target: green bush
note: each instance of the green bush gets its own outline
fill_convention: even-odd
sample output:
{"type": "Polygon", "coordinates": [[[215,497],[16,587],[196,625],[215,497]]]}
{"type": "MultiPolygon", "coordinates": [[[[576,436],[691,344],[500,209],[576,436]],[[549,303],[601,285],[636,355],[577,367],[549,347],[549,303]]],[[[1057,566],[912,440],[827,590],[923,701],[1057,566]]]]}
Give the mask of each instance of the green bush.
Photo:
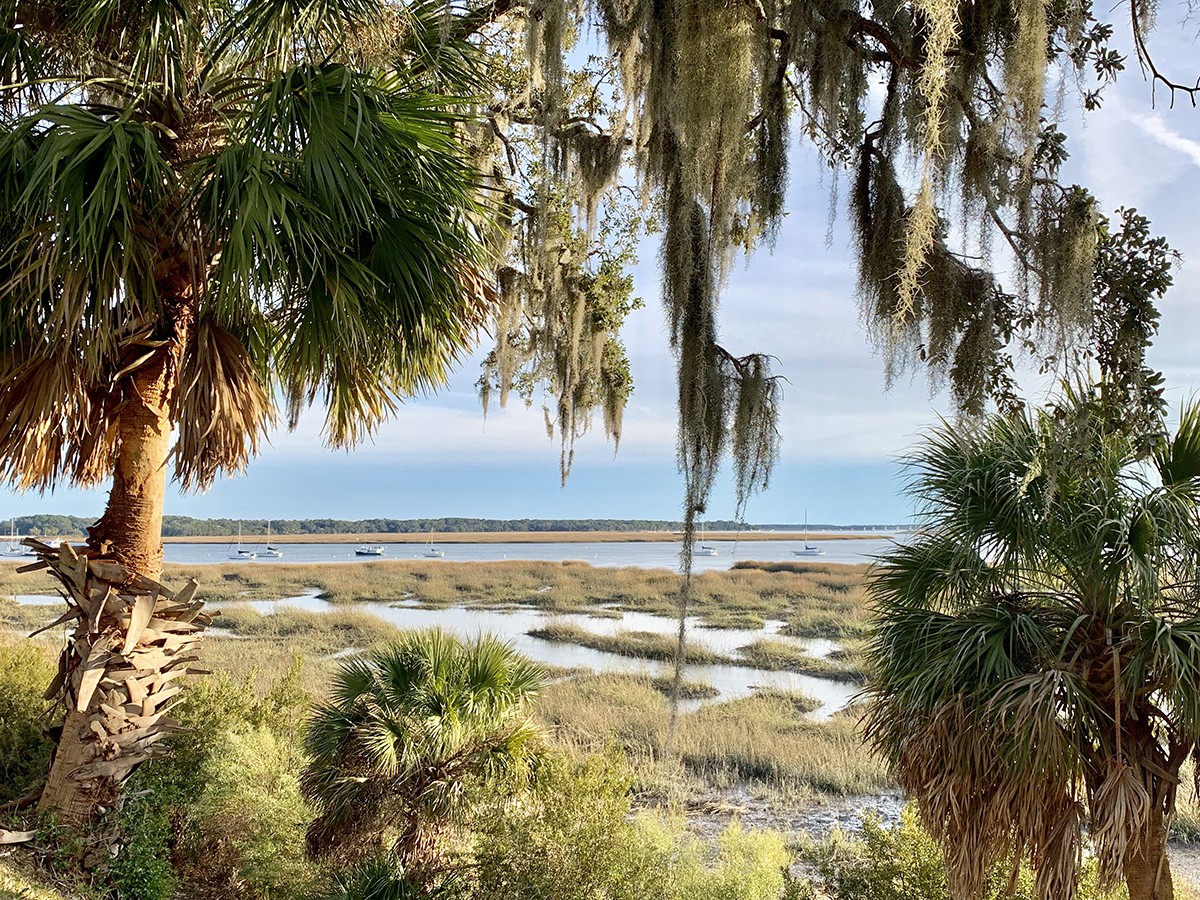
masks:
{"type": "Polygon", "coordinates": [[[187,730],[174,739],[170,755],[146,763],[132,774],[125,793],[129,799],[119,815],[123,842],[109,869],[118,900],[164,900],[174,895],[177,881],[190,888],[184,893],[213,897],[285,897],[305,887],[302,837],[308,813],[299,797],[295,779],[302,765],[297,728],[308,699],[298,688],[298,664],[260,695],[253,676],[239,683],[220,675],[192,684],[176,714],[187,730]]]}
{"type": "Polygon", "coordinates": [[[793,858],[779,833],[768,831],[746,831],[734,822],[719,836],[716,858],[706,863],[705,848],[693,839],[687,842],[690,853],[677,853],[677,871],[673,879],[673,897],[677,900],[777,900],[785,889],[785,873],[793,858]]]}
{"type": "MultiPolygon", "coordinates": [[[[837,831],[824,841],[808,845],[803,854],[815,870],[824,893],[831,900],[951,900],[941,850],[929,833],[920,825],[915,807],[909,806],[903,812],[899,824],[886,829],[876,821],[866,820],[860,835],[851,837],[837,831]]],[[[1015,884],[1011,884],[1011,868],[1001,865],[992,871],[985,894],[979,900],[1038,900],[1032,873],[1027,864],[1020,867],[1015,884]]],[[[1112,892],[1100,891],[1096,865],[1090,860],[1085,862],[1075,896],[1077,900],[1115,900],[1126,896],[1124,887],[1112,892]]]]}
{"type": "Polygon", "coordinates": [[[311,813],[300,795],[298,775],[306,762],[294,737],[260,726],[244,731],[226,731],[202,769],[203,788],[189,815],[193,839],[198,841],[207,870],[225,873],[231,887],[241,896],[283,898],[300,894],[310,879],[310,867],[304,857],[304,835],[311,813]]]}
{"type": "Polygon", "coordinates": [[[52,742],[42,735],[48,724],[47,717],[48,704],[42,696],[55,675],[55,668],[47,652],[42,646],[25,641],[13,642],[0,638],[0,803],[18,798],[37,787],[48,771],[52,742]]]}
{"type": "Polygon", "coordinates": [[[623,763],[612,757],[591,757],[576,766],[553,755],[540,763],[535,789],[522,799],[495,805],[480,822],[476,848],[479,897],[494,900],[549,898],[556,900],[591,900],[597,896],[611,900],[666,900],[666,849],[644,839],[639,829],[628,823],[630,776],[623,763]]]}
{"type": "Polygon", "coordinates": [[[117,900],[169,900],[175,893],[176,880],[171,859],[172,830],[171,821],[178,795],[176,787],[150,766],[145,766],[130,779],[126,796],[130,798],[123,807],[120,817],[122,845],[110,865],[110,876],[117,900]]]}
{"type": "Polygon", "coordinates": [[[777,900],[785,891],[785,870],[792,858],[779,834],[766,831],[748,832],[733,824],[720,837],[715,854],[677,822],[642,815],[630,818],[630,776],[623,760],[611,756],[590,758],[574,765],[554,756],[543,762],[535,788],[528,797],[496,807],[478,826],[476,850],[478,900],[654,900],[777,900]]]}

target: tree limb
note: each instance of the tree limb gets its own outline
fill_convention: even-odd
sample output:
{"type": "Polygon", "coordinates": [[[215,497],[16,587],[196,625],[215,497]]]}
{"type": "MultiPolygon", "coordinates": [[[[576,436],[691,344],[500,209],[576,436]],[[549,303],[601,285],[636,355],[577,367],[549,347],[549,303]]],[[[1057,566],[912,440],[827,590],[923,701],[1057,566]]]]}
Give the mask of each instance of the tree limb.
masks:
{"type": "Polygon", "coordinates": [[[1150,77],[1152,88],[1152,106],[1154,86],[1160,82],[1170,90],[1170,108],[1174,107],[1176,92],[1187,94],[1192,106],[1197,108],[1200,91],[1200,75],[1192,86],[1173,81],[1161,73],[1155,64],[1145,40],[1146,11],[1144,7],[1144,0],[1130,0],[1131,29],[1137,56],[1144,75],[1150,77]]]}

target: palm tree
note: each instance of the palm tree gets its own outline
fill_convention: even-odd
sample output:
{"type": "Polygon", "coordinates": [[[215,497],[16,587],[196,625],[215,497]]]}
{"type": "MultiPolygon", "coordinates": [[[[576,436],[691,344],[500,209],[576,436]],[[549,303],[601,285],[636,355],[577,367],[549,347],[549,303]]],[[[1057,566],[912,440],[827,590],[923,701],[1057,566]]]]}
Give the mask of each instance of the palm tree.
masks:
{"type": "MultiPolygon", "coordinates": [[[[79,624],[59,671],[68,717],[41,804],[71,822],[87,821],[166,727],[154,698],[167,663],[183,665],[182,648],[145,623],[193,606],[191,590],[180,604],[154,580],[162,570],[161,523],[166,469],[187,488],[206,488],[219,473],[241,471],[284,409],[290,425],[308,404],[323,404],[329,444],[350,447],[382,422],[404,396],[436,386],[482,322],[494,298],[484,258],[475,175],[454,132],[460,109],[431,92],[436,53],[459,51],[438,39],[430,8],[366,0],[218,2],[212,0],[85,0],[69,4],[22,3],[0,29],[0,428],[0,477],[23,488],[112,483],[108,501],[79,562],[42,548],[43,559],[65,583],[79,624]]],[[[171,635],[196,631],[205,623],[201,613],[187,610],[171,635]]],[[[466,73],[469,61],[456,55],[443,72],[466,73]]]]}
{"type": "Polygon", "coordinates": [[[866,733],[920,807],[925,822],[944,846],[955,895],[976,896],[992,863],[1029,854],[1042,898],[1071,898],[1085,827],[1107,883],[1126,881],[1131,900],[1160,900],[1174,896],[1165,846],[1183,763],[1196,748],[1200,727],[1200,405],[1187,407],[1175,437],[1132,435],[1114,422],[1102,391],[1069,390],[1064,401],[1043,411],[938,427],[911,460],[914,494],[925,505],[925,526],[911,542],[885,555],[874,572],[872,588],[879,615],[869,649],[874,674],[867,691],[866,733]]]}
{"type": "Polygon", "coordinates": [[[387,836],[401,865],[410,872],[427,870],[441,856],[441,835],[465,807],[465,792],[471,781],[511,774],[531,758],[540,733],[527,716],[527,702],[540,690],[541,668],[490,635],[465,643],[437,630],[411,633],[369,655],[343,662],[333,681],[332,700],[316,709],[307,727],[306,748],[311,760],[301,779],[302,792],[319,813],[307,831],[310,856],[352,859],[379,852],[387,836]]]}
{"type": "Polygon", "coordinates": [[[345,871],[335,871],[330,874],[329,881],[309,894],[309,900],[454,900],[465,895],[459,882],[452,878],[439,882],[432,882],[423,877],[410,875],[399,861],[385,855],[370,858],[345,871]]]}

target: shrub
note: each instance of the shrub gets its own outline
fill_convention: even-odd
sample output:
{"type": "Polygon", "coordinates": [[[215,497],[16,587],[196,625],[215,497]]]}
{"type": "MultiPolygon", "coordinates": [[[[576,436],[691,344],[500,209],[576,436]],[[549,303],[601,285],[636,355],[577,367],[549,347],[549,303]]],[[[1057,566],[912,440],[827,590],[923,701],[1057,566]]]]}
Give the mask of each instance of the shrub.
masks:
{"type": "Polygon", "coordinates": [[[746,832],[734,823],[721,836],[715,853],[675,821],[640,815],[630,819],[630,776],[622,758],[593,756],[574,765],[559,757],[547,758],[541,767],[534,790],[520,801],[497,807],[479,826],[476,850],[479,900],[524,900],[528,898],[632,900],[778,900],[785,887],[785,870],[792,858],[779,834],[767,831],[746,832]]]}
{"type": "Polygon", "coordinates": [[[556,900],[591,900],[597,896],[612,900],[667,900],[665,873],[668,853],[662,842],[628,823],[630,775],[623,763],[612,757],[593,756],[574,766],[560,757],[549,757],[539,765],[536,788],[522,800],[494,806],[480,823],[476,849],[480,897],[501,900],[552,897],[556,900]]]}
{"type": "Polygon", "coordinates": [[[673,879],[673,897],[677,900],[777,900],[785,888],[785,873],[792,859],[781,835],[770,831],[747,831],[732,822],[719,837],[716,858],[706,866],[702,862],[705,858],[704,848],[693,839],[690,843],[691,854],[677,854],[678,872],[673,879]]]}
{"type": "Polygon", "coordinates": [[[284,895],[305,885],[296,864],[302,849],[302,835],[307,812],[299,800],[295,777],[300,768],[298,724],[308,700],[297,688],[298,664],[261,695],[252,676],[239,683],[220,675],[192,684],[176,714],[187,730],[174,739],[171,755],[148,762],[134,772],[125,790],[129,799],[119,815],[123,844],[109,867],[118,900],[162,900],[173,895],[176,880],[195,887],[202,896],[260,897],[284,895]]]}
{"type": "Polygon", "coordinates": [[[206,870],[222,874],[230,893],[245,897],[285,898],[302,892],[310,877],[310,868],[304,857],[304,832],[311,814],[300,794],[298,775],[305,761],[297,739],[287,734],[281,734],[260,725],[245,731],[227,731],[207,759],[202,771],[203,788],[190,813],[190,825],[206,870]]]}
{"type": "Polygon", "coordinates": [[[48,772],[50,754],[53,744],[43,733],[47,726],[47,704],[42,694],[54,676],[55,670],[47,652],[42,646],[25,641],[13,642],[0,638],[0,803],[18,798],[35,788],[48,772]]]}
{"type": "Polygon", "coordinates": [[[147,766],[135,774],[129,783],[128,800],[122,810],[120,820],[123,843],[110,865],[110,875],[118,900],[167,900],[174,896],[176,880],[171,861],[172,830],[171,819],[179,795],[178,788],[160,773],[147,766]]]}
{"type": "MultiPolygon", "coordinates": [[[[852,837],[836,832],[824,841],[809,846],[804,854],[822,882],[823,892],[832,900],[951,900],[941,849],[919,822],[915,807],[909,805],[902,814],[901,820],[894,828],[884,828],[875,820],[865,820],[860,837],[852,837]]],[[[1010,867],[998,865],[991,871],[982,900],[1038,900],[1031,870],[1024,864],[1013,881],[1010,867]]],[[[1075,900],[1113,900],[1126,896],[1123,888],[1110,892],[1100,891],[1095,862],[1090,860],[1082,867],[1075,900]]]]}

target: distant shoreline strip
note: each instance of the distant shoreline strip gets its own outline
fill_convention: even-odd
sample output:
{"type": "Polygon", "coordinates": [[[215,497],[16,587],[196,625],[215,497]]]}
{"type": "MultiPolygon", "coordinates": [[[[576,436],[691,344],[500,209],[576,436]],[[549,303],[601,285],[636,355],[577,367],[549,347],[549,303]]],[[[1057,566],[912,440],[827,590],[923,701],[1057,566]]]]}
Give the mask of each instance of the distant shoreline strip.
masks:
{"type": "MultiPolygon", "coordinates": [[[[271,544],[329,544],[333,543],[418,544],[563,543],[608,543],[637,542],[678,543],[682,536],[680,532],[599,532],[572,531],[568,532],[455,532],[431,533],[283,534],[271,534],[271,544]]],[[[748,531],[739,533],[709,531],[702,536],[705,543],[723,542],[800,541],[806,538],[809,542],[871,539],[886,540],[893,538],[894,534],[879,532],[851,533],[797,533],[748,531]]],[[[205,536],[164,536],[163,543],[228,544],[236,535],[209,535],[205,536]]],[[[262,535],[245,535],[241,536],[244,543],[262,539],[262,535]]]]}

